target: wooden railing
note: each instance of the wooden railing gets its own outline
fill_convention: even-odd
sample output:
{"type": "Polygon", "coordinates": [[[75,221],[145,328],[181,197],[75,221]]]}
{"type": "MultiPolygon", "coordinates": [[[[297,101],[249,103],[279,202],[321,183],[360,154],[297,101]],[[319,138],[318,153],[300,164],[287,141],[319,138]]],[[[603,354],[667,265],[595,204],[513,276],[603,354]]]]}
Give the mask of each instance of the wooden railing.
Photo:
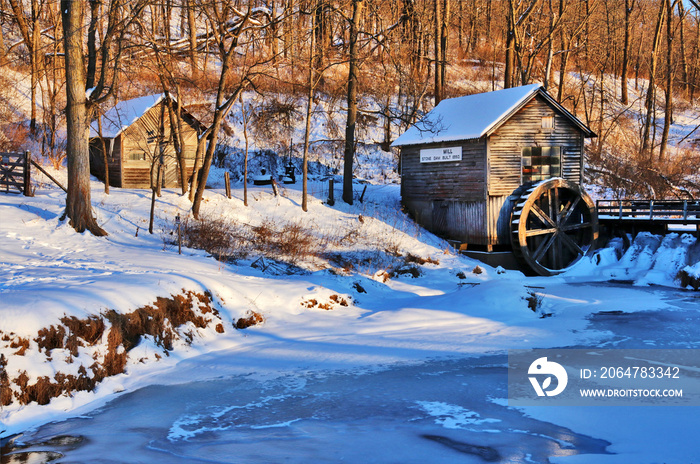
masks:
{"type": "Polygon", "coordinates": [[[669,223],[682,224],[700,223],[700,201],[696,200],[598,200],[596,204],[599,220],[642,221],[656,221],[669,223]]]}

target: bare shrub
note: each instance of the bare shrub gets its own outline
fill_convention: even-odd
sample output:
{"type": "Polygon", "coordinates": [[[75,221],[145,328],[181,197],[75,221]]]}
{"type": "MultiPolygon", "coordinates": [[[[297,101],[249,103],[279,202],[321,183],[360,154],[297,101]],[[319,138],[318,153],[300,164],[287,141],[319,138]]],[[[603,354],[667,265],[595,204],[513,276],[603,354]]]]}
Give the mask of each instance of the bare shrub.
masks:
{"type": "Polygon", "coordinates": [[[651,159],[639,156],[627,157],[608,155],[603,156],[599,168],[590,169],[591,173],[599,177],[603,185],[614,191],[617,197],[622,198],[636,197],[661,199],[682,198],[696,198],[700,193],[700,185],[697,181],[697,166],[700,161],[700,156],[694,151],[687,149],[673,155],[666,160],[651,159]]]}
{"type": "MultiPolygon", "coordinates": [[[[243,259],[248,256],[249,249],[250,235],[247,227],[241,225],[231,218],[221,216],[201,215],[199,219],[187,217],[181,222],[181,231],[183,244],[188,247],[205,250],[218,260],[237,259],[243,259]]],[[[165,237],[166,242],[172,245],[172,237],[165,237]]]]}
{"type": "Polygon", "coordinates": [[[272,220],[266,219],[260,225],[252,227],[253,237],[253,244],[256,250],[269,257],[282,258],[293,264],[306,257],[320,255],[324,247],[322,246],[323,239],[316,236],[312,230],[301,223],[292,221],[282,224],[279,228],[272,220]]]}
{"type": "MultiPolygon", "coordinates": [[[[285,152],[289,149],[288,145],[293,133],[294,127],[298,120],[303,116],[299,109],[299,100],[293,95],[286,95],[279,97],[273,97],[257,108],[253,116],[251,127],[253,131],[258,139],[265,140],[281,152],[285,152]]],[[[277,166],[269,166],[273,169],[277,166]]]]}

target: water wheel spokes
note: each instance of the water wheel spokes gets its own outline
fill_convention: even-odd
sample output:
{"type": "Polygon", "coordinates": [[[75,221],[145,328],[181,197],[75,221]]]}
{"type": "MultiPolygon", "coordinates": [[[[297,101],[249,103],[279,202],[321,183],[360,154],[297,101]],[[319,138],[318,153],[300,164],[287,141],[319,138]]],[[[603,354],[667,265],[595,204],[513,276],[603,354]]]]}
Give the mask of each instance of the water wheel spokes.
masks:
{"type": "Polygon", "coordinates": [[[541,275],[554,275],[562,272],[588,253],[592,252],[598,235],[598,227],[596,211],[592,200],[578,185],[560,178],[552,178],[535,185],[522,195],[517,202],[511,220],[511,239],[514,255],[524,266],[541,275]]]}

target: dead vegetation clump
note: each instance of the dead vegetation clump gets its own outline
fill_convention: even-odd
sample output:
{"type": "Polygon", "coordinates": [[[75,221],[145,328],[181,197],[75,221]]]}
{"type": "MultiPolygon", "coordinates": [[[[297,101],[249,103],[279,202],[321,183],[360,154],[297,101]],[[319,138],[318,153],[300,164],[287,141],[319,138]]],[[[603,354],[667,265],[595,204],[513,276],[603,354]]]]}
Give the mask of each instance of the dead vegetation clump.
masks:
{"type": "MultiPolygon", "coordinates": [[[[263,220],[260,224],[255,226],[239,223],[228,217],[203,216],[199,219],[185,218],[181,224],[182,244],[187,247],[204,250],[220,261],[236,261],[257,254],[274,259],[280,259],[292,264],[306,258],[319,256],[325,248],[326,236],[316,234],[313,227],[304,225],[301,221],[289,221],[279,225],[270,219],[263,220]]],[[[174,235],[169,235],[163,238],[166,245],[171,246],[176,244],[174,235]]]]}
{"type": "Polygon", "coordinates": [[[439,265],[439,260],[429,257],[426,258],[409,253],[404,256],[398,253],[396,257],[401,259],[387,270],[378,274],[384,283],[385,282],[390,279],[400,276],[409,276],[413,278],[421,277],[423,273],[421,266],[428,264],[439,265]]]}
{"type": "Polygon", "coordinates": [[[3,354],[0,354],[0,406],[6,406],[11,404],[13,395],[12,390],[10,386],[10,381],[6,369],[7,364],[7,360],[3,354]]]}
{"type": "Polygon", "coordinates": [[[523,298],[527,301],[528,308],[532,311],[536,312],[541,308],[543,300],[543,296],[533,291],[528,290],[528,297],[523,298]]]}
{"type": "Polygon", "coordinates": [[[25,338],[18,337],[11,342],[9,346],[14,349],[19,348],[19,350],[13,354],[19,356],[23,356],[29,347],[29,339],[25,338]]]}
{"type": "Polygon", "coordinates": [[[677,278],[680,282],[681,287],[685,288],[690,287],[696,291],[700,290],[700,277],[690,274],[687,270],[683,269],[678,273],[677,278]]]}
{"type": "Polygon", "coordinates": [[[420,256],[415,255],[411,253],[407,253],[404,260],[407,265],[412,263],[420,265],[430,264],[435,265],[439,265],[439,260],[430,257],[424,258],[420,256]]]}
{"type": "Polygon", "coordinates": [[[260,324],[264,322],[264,317],[260,313],[253,311],[249,311],[247,316],[240,318],[236,321],[234,325],[236,329],[243,329],[260,324]]]}
{"type": "Polygon", "coordinates": [[[300,222],[289,221],[279,226],[271,220],[267,219],[257,226],[252,227],[253,236],[252,241],[255,250],[269,257],[280,257],[293,264],[304,258],[318,256],[323,248],[323,238],[316,236],[310,228],[306,227],[300,222]]]}
{"type": "MultiPolygon", "coordinates": [[[[184,217],[180,227],[183,245],[188,247],[207,251],[218,260],[233,260],[246,258],[249,252],[251,236],[246,227],[232,219],[224,216],[218,217],[203,215],[198,219],[184,217]]],[[[177,238],[172,236],[163,237],[167,245],[176,245],[177,238]]]]}
{"type": "Polygon", "coordinates": [[[314,298],[303,300],[301,301],[301,305],[306,308],[310,309],[315,308],[326,310],[331,310],[336,309],[340,307],[348,307],[352,300],[350,297],[346,298],[341,296],[337,294],[333,294],[328,297],[328,300],[324,302],[320,302],[314,298]]]}
{"type": "MultiPolygon", "coordinates": [[[[99,350],[93,354],[94,363],[89,366],[81,365],[78,369],[78,375],[57,373],[52,378],[41,376],[32,383],[26,371],[21,371],[15,379],[10,379],[6,370],[7,359],[0,353],[0,404],[7,406],[14,401],[24,405],[33,402],[46,405],[54,397],[79,391],[90,391],[105,378],[125,372],[131,350],[136,347],[144,336],[149,336],[166,354],[174,348],[174,340],[181,339],[190,344],[195,336],[190,332],[183,332],[182,327],[190,323],[196,328],[204,328],[217,321],[216,330],[219,334],[224,331],[218,312],[213,306],[211,294],[183,290],[183,293],[166,298],[158,297],[154,304],[145,306],[128,313],[119,313],[111,309],[99,316],[92,316],[82,319],[72,316],[66,316],[60,319],[61,324],[50,326],[39,331],[34,341],[49,360],[54,350],[66,350],[74,357],[78,356],[79,348],[106,345],[104,354],[100,360],[99,350]]],[[[11,341],[10,348],[19,348],[18,353],[24,354],[29,347],[29,340],[4,336],[3,341],[11,341]]],[[[68,362],[74,362],[69,356],[68,362]]]]}

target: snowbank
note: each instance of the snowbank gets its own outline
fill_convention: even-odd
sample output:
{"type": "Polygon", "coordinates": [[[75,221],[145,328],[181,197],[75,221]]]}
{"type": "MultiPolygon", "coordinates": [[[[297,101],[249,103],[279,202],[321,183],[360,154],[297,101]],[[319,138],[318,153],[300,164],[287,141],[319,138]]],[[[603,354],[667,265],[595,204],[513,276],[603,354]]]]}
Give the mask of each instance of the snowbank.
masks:
{"type": "Polygon", "coordinates": [[[659,285],[673,287],[693,287],[697,290],[698,286],[693,284],[693,278],[698,279],[700,271],[700,242],[690,233],[670,233],[663,236],[640,231],[626,249],[621,238],[614,239],[604,248],[598,251],[590,258],[584,259],[563,275],[573,277],[584,277],[588,280],[593,279],[623,281],[629,281],[637,285],[659,285]]]}

